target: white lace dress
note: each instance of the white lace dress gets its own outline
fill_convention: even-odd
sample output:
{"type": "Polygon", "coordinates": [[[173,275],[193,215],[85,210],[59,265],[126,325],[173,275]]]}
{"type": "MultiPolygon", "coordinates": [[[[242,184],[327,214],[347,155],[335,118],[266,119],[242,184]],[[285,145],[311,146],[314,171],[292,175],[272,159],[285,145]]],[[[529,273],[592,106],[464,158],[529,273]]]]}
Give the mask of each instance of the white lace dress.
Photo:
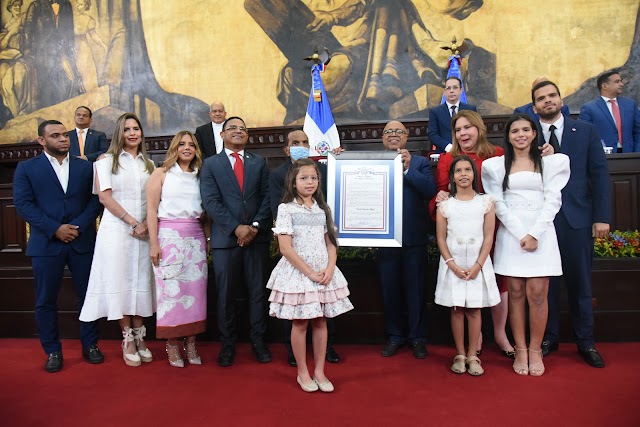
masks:
{"type": "MultiPolygon", "coordinates": [[[[484,216],[490,209],[493,203],[492,198],[486,195],[476,195],[471,201],[460,201],[455,198],[451,197],[438,205],[438,209],[447,220],[447,236],[446,240],[449,251],[459,267],[467,269],[472,267],[478,259],[484,239],[484,216]]],[[[435,299],[435,303],[449,307],[463,307],[472,308],[491,307],[501,302],[490,255],[486,260],[477,277],[472,280],[463,280],[457,277],[445,262],[444,258],[440,257],[435,299]]]]}
{"type": "Polygon", "coordinates": [[[562,275],[562,265],[553,221],[562,204],[562,190],[568,182],[570,174],[569,157],[563,154],[542,157],[542,173],[525,171],[513,173],[509,176],[509,188],[505,191],[501,190],[505,173],[504,156],[496,157],[483,161],[482,180],[485,191],[496,199],[496,214],[501,223],[497,233],[494,254],[496,274],[513,277],[541,277],[562,275]],[[538,248],[531,253],[520,248],[520,240],[528,234],[538,240],[538,248]]]}
{"type": "MultiPolygon", "coordinates": [[[[152,316],[155,311],[155,288],[150,257],[150,244],[148,238],[140,239],[131,236],[131,227],[104,208],[97,236],[88,287],[83,307],[80,316],[80,321],[91,321],[105,317],[109,320],[121,319],[125,315],[152,316]]],[[[111,172],[112,158],[110,154],[94,163],[95,174],[99,177],[100,188],[96,188],[97,184],[94,180],[94,194],[111,188],[113,198],[134,218],[139,221],[146,219],[146,184],[149,177],[142,156],[132,157],[129,153],[121,152],[119,159],[120,167],[116,175],[111,172]]]]}
{"type": "MultiPolygon", "coordinates": [[[[348,297],[349,293],[346,279],[336,266],[331,282],[327,286],[313,282],[282,257],[272,272],[266,287],[271,290],[269,315],[283,319],[311,319],[321,317],[333,318],[354,308],[348,297]]],[[[279,205],[276,224],[272,231],[277,235],[284,234],[293,235],[292,243],[294,251],[315,271],[326,269],[328,262],[328,253],[325,241],[325,235],[327,231],[325,213],[314,200],[313,206],[308,208],[294,202],[279,205]]]]}

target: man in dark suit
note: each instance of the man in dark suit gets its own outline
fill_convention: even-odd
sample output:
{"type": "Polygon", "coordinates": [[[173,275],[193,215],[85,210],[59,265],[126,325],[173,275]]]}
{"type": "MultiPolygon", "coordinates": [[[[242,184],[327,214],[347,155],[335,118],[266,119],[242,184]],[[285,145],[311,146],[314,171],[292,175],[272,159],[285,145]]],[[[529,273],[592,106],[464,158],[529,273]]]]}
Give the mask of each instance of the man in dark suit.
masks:
{"type": "MultiPolygon", "coordinates": [[[[303,158],[308,158],[310,145],[307,135],[301,130],[292,130],[287,135],[287,145],[283,148],[288,157],[285,162],[270,173],[269,184],[269,191],[272,217],[277,219],[277,210],[282,198],[285,178],[293,161],[303,158]]],[[[326,356],[326,360],[331,363],[338,363],[340,360],[340,355],[334,350],[333,344],[335,337],[335,320],[327,317],[328,338],[326,356]]],[[[327,182],[327,166],[323,163],[317,163],[321,177],[320,185],[323,193],[326,198],[327,182]]],[[[288,353],[288,362],[292,367],[297,365],[291,346],[290,339],[285,342],[288,353]]],[[[287,320],[285,331],[289,339],[290,337],[292,322],[287,320]]]]}
{"type": "Polygon", "coordinates": [[[74,119],[76,127],[75,131],[69,132],[70,149],[69,151],[71,155],[93,162],[102,154],[108,150],[109,146],[105,133],[98,131],[89,128],[92,122],[92,112],[87,106],[79,106],[75,112],[74,119]]]}
{"type": "MultiPolygon", "coordinates": [[[[540,130],[545,142],[558,144],[560,152],[570,157],[571,176],[568,183],[562,191],[562,206],[554,221],[562,262],[564,282],[568,291],[568,299],[574,336],[580,353],[588,364],[595,367],[604,367],[604,361],[595,348],[592,302],[591,273],[594,238],[605,237],[609,231],[611,201],[609,175],[606,159],[595,129],[591,124],[564,117],[561,113],[562,101],[558,87],[550,81],[542,81],[532,88],[532,98],[535,110],[540,118],[540,130]]],[[[548,302],[549,315],[542,348],[543,356],[558,349],[561,277],[551,277],[548,302]]]]}
{"type": "Polygon", "coordinates": [[[422,359],[427,356],[426,343],[424,269],[427,238],[427,212],[426,203],[436,194],[436,186],[428,159],[410,154],[406,147],[408,134],[404,125],[397,121],[391,121],[385,127],[382,138],[385,149],[396,151],[401,154],[404,169],[403,182],[403,227],[401,248],[379,248],[377,252],[377,262],[382,286],[384,305],[385,327],[387,342],[381,352],[382,357],[394,356],[407,339],[411,346],[414,357],[422,359]],[[404,332],[403,315],[406,307],[409,323],[408,334],[404,332]]]}
{"type": "Polygon", "coordinates": [[[231,117],[223,123],[224,151],[204,160],[201,172],[201,194],[204,207],[211,219],[211,242],[213,266],[217,291],[217,319],[223,345],[217,360],[220,366],[230,366],[234,362],[237,337],[235,311],[237,287],[243,284],[247,287],[250,319],[250,336],[256,358],[260,363],[271,362],[271,354],[263,340],[266,329],[266,310],[265,297],[268,260],[268,249],[271,238],[271,220],[269,198],[269,169],[264,158],[245,151],[248,135],[244,121],[238,117],[231,117]]]}
{"type": "Polygon", "coordinates": [[[222,126],[226,117],[226,113],[224,105],[220,102],[213,102],[210,106],[210,110],[209,114],[211,118],[211,122],[198,127],[195,132],[195,135],[203,151],[204,157],[205,159],[223,151],[224,146],[221,134],[222,126]]]}
{"type": "Polygon", "coordinates": [[[634,152],[640,152],[640,110],[635,99],[620,96],[624,85],[622,78],[616,69],[602,74],[597,78],[597,86],[601,96],[594,100],[582,106],[579,119],[594,124],[602,141],[607,146],[613,148],[613,152],[623,153],[634,152]]]}
{"type": "MultiPolygon", "coordinates": [[[[72,281],[77,297],[78,312],[82,308],[87,288],[96,235],[95,220],[102,208],[96,195],[92,194],[92,182],[93,169],[92,164],[68,155],[69,143],[66,129],[59,121],[48,120],[38,126],[38,140],[44,151],[40,156],[18,163],[13,182],[14,202],[18,213],[31,226],[26,255],[31,257],[35,282],[35,314],[41,343],[48,356],[45,368],[48,372],[56,372],[63,368],[63,358],[57,323],[57,298],[62,282],[65,264],[72,273],[72,281]]],[[[91,363],[101,363],[105,359],[96,345],[98,339],[97,322],[79,322],[83,357],[91,363]]]]}
{"type": "MultiPolygon", "coordinates": [[[[513,114],[525,114],[537,121],[539,120],[539,116],[534,111],[533,103],[528,103],[528,104],[515,108],[513,114]]],[[[550,81],[546,76],[542,76],[535,79],[532,84],[532,88],[537,84],[543,81],[550,81]]],[[[570,110],[566,105],[562,105],[561,109],[561,113],[566,117],[570,117],[570,110]]]]}
{"type": "Polygon", "coordinates": [[[444,94],[446,98],[446,102],[437,107],[433,108],[429,111],[428,136],[430,141],[436,148],[436,152],[441,153],[450,151],[452,146],[452,140],[451,119],[459,110],[468,110],[477,111],[476,107],[472,105],[460,102],[460,98],[462,91],[462,83],[460,79],[456,77],[450,77],[445,82],[444,94]]]}

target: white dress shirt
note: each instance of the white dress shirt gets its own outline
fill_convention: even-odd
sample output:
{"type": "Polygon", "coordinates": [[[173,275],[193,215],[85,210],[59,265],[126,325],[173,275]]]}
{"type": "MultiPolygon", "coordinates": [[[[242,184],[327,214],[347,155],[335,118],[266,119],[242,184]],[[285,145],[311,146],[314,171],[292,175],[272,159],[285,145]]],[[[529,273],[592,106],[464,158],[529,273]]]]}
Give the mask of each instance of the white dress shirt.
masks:
{"type": "Polygon", "coordinates": [[[221,135],[222,130],[224,122],[219,124],[212,122],[212,127],[213,131],[216,150],[216,153],[220,153],[223,149],[223,141],[221,135]]]}
{"type": "Polygon", "coordinates": [[[555,134],[557,138],[560,147],[562,144],[562,137],[564,125],[564,115],[561,114],[559,118],[555,122],[551,123],[546,123],[540,122],[540,123],[545,141],[548,143],[550,138],[550,126],[552,125],[556,126],[555,134]]]}
{"type": "MultiPolygon", "coordinates": [[[[232,169],[233,169],[235,165],[236,159],[233,155],[234,151],[227,148],[224,148],[224,150],[231,163],[231,165],[232,169]]],[[[242,151],[237,152],[244,163],[245,156],[244,154],[244,150],[240,150],[242,151]]]]}
{"type": "Polygon", "coordinates": [[[50,155],[45,151],[43,151],[45,155],[48,159],[51,164],[56,175],[64,192],[66,193],[68,185],[69,177],[69,154],[66,155],[61,164],[56,158],[50,155]]]}

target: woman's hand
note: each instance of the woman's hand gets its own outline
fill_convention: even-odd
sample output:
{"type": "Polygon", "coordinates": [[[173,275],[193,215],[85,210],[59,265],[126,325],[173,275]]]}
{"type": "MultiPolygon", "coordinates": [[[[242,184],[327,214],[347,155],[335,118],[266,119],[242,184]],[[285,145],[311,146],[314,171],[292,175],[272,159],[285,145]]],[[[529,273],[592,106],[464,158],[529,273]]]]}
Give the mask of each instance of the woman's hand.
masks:
{"type": "Polygon", "coordinates": [[[150,255],[152,263],[155,267],[158,267],[159,263],[161,260],[161,250],[159,246],[157,245],[151,245],[150,251],[150,255]]]}
{"type": "Polygon", "coordinates": [[[532,252],[536,250],[538,246],[538,242],[535,238],[528,234],[520,240],[520,245],[523,250],[530,252],[532,252]]]}
{"type": "Polygon", "coordinates": [[[143,239],[148,236],[148,229],[146,223],[147,222],[140,222],[132,231],[131,235],[136,238],[143,239]]]}
{"type": "Polygon", "coordinates": [[[305,275],[313,282],[318,283],[320,284],[324,278],[324,273],[322,272],[311,271],[311,272],[305,275]]]}
{"type": "Polygon", "coordinates": [[[335,269],[335,267],[327,267],[326,269],[320,272],[319,272],[323,277],[323,278],[319,283],[319,284],[324,285],[328,285],[331,281],[333,277],[335,269]]]}
{"type": "Polygon", "coordinates": [[[465,280],[473,280],[477,277],[481,270],[480,264],[476,263],[467,271],[466,270],[466,275],[465,280]]]}

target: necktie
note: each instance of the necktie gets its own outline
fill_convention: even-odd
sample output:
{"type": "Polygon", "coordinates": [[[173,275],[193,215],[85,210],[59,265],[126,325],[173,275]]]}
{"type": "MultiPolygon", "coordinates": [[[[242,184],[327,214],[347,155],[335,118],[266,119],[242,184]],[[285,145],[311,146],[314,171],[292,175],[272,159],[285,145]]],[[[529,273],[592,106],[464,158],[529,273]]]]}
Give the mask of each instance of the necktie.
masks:
{"type": "Polygon", "coordinates": [[[451,111],[451,117],[453,117],[456,113],[456,106],[454,105],[450,107],[451,111]]]}
{"type": "Polygon", "coordinates": [[[549,143],[553,148],[555,153],[560,153],[560,145],[556,135],[555,136],[555,131],[557,128],[553,125],[551,125],[549,129],[550,131],[549,143]]]}
{"type": "Polygon", "coordinates": [[[610,102],[611,104],[613,114],[618,133],[618,143],[622,145],[622,122],[619,108],[617,104],[616,100],[611,99],[607,102],[610,102]]]}
{"type": "Polygon", "coordinates": [[[78,135],[78,141],[80,153],[81,156],[85,155],[84,154],[84,136],[83,138],[84,129],[80,129],[78,135]]]}
{"type": "Polygon", "coordinates": [[[241,156],[237,153],[233,152],[232,155],[236,160],[234,164],[233,170],[238,182],[241,192],[243,192],[244,176],[244,165],[241,156]]]}

